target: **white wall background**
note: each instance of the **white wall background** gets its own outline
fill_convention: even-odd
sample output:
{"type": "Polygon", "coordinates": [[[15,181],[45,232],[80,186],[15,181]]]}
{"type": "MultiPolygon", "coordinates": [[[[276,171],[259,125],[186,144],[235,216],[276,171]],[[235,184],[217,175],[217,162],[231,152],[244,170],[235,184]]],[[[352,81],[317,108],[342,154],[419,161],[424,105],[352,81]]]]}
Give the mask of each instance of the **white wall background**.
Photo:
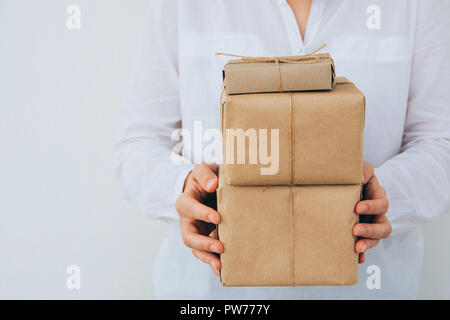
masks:
{"type": "MultiPolygon", "coordinates": [[[[166,231],[164,224],[146,220],[133,206],[124,200],[112,168],[114,146],[124,87],[145,17],[148,0],[27,0],[0,0],[0,299],[18,298],[36,299],[53,298],[63,299],[120,298],[152,298],[151,272],[154,258],[166,231]],[[80,5],[82,29],[69,31],[66,26],[66,7],[71,4],[80,5]],[[81,290],[68,291],[66,268],[70,265],[79,265],[81,269],[81,290]]],[[[449,214],[425,227],[426,247],[420,298],[450,298],[450,287],[444,285],[450,281],[450,234],[447,230],[450,223],[449,214]]]]}

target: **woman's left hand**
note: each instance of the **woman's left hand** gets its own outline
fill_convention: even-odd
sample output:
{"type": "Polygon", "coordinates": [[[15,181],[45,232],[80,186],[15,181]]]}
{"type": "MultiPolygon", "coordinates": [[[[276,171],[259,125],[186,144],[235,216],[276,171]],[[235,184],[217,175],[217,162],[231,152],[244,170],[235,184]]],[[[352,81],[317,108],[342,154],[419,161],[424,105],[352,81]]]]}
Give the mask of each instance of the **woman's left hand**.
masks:
{"type": "Polygon", "coordinates": [[[390,222],[386,215],[389,205],[385,190],[379,183],[375,175],[374,170],[370,163],[364,161],[363,180],[363,200],[358,203],[355,210],[358,215],[360,215],[360,223],[356,224],[353,229],[353,235],[358,237],[354,248],[359,255],[359,263],[364,263],[365,259],[364,255],[365,251],[377,245],[380,240],[386,238],[390,235],[392,230],[390,222]]]}

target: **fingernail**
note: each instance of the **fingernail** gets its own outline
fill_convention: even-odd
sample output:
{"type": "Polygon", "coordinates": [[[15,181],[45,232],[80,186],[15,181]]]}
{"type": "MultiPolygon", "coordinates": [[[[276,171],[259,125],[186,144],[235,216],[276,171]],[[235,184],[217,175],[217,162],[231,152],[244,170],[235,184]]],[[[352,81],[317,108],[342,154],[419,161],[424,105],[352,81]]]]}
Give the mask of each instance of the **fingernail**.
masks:
{"type": "Polygon", "coordinates": [[[209,179],[206,183],[206,189],[209,190],[212,188],[216,181],[216,179],[214,178],[209,179]]]}
{"type": "Polygon", "coordinates": [[[217,219],[215,214],[210,214],[208,217],[208,221],[214,224],[217,224],[217,219]]]}
{"type": "Polygon", "coordinates": [[[214,244],[210,246],[210,250],[213,252],[217,253],[221,253],[219,251],[219,248],[215,245],[214,244]]]}
{"type": "Polygon", "coordinates": [[[366,251],[367,249],[367,245],[365,244],[363,244],[361,248],[362,251],[360,252],[362,253],[366,251]]]}
{"type": "Polygon", "coordinates": [[[368,210],[368,206],[365,204],[363,204],[359,206],[358,212],[361,213],[366,213],[368,210]]]}
{"type": "Polygon", "coordinates": [[[366,228],[364,227],[359,227],[357,230],[357,235],[362,236],[366,234],[366,228]]]}

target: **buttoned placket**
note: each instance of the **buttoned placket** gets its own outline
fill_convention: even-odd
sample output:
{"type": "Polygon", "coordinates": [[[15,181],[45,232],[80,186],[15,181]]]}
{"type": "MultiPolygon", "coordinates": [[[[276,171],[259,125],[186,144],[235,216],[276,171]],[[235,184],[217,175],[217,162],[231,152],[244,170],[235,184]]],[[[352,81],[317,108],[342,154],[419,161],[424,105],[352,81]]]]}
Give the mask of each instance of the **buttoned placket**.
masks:
{"type": "Polygon", "coordinates": [[[300,31],[294,12],[286,0],[278,0],[281,13],[287,36],[289,40],[291,48],[291,55],[305,55],[318,48],[309,48],[308,46],[318,33],[322,14],[322,2],[318,0],[312,0],[309,17],[308,20],[304,39],[303,40],[300,31]]]}

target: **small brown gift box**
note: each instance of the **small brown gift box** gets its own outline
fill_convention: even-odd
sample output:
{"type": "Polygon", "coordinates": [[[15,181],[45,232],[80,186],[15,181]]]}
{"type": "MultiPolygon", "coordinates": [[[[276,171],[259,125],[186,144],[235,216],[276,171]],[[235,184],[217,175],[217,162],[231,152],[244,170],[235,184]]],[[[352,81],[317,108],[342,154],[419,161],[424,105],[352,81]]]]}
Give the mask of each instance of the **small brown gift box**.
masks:
{"type": "Polygon", "coordinates": [[[318,91],[229,95],[226,87],[223,92],[221,102],[221,113],[224,159],[227,175],[227,183],[233,185],[274,185],[359,184],[362,180],[363,138],[365,111],[365,97],[354,84],[345,78],[337,78],[335,88],[330,91],[318,91]],[[268,154],[271,158],[269,165],[262,162],[261,154],[268,154]]]}
{"type": "Polygon", "coordinates": [[[224,67],[223,77],[228,94],[254,93],[265,92],[324,90],[333,89],[335,77],[335,69],[333,61],[329,54],[316,54],[312,56],[279,57],[269,58],[259,58],[268,61],[262,62],[258,62],[258,58],[253,58],[229,61],[224,67]]]}
{"type": "Polygon", "coordinates": [[[224,245],[224,251],[221,257],[221,281],[224,286],[282,286],[315,285],[352,285],[357,283],[358,275],[358,256],[354,250],[355,239],[352,234],[352,229],[358,218],[354,211],[356,203],[360,200],[361,185],[274,186],[231,186],[226,183],[226,174],[222,166],[219,173],[218,208],[222,220],[218,226],[218,238],[224,245]]]}

